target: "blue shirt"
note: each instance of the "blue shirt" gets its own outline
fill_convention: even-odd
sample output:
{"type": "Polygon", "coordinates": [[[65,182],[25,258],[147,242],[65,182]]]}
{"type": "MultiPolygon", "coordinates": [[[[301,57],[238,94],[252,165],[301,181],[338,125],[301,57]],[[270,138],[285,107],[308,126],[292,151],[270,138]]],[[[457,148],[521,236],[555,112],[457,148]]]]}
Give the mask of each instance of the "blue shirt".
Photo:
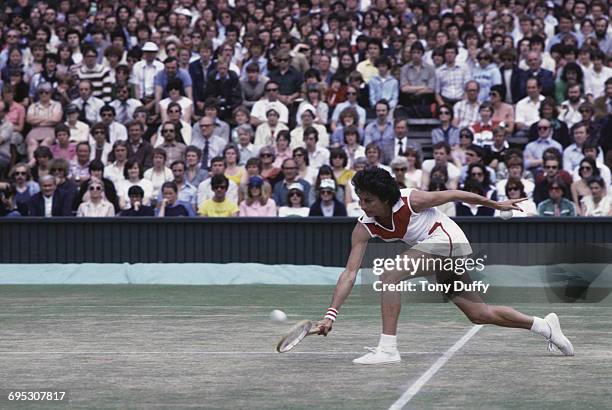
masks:
{"type": "Polygon", "coordinates": [[[366,146],[372,142],[376,143],[378,146],[382,148],[382,142],[386,140],[393,140],[395,137],[393,122],[388,120],[385,125],[383,132],[380,131],[378,122],[374,121],[368,124],[365,128],[365,136],[361,145],[366,146]]]}
{"type": "MultiPolygon", "coordinates": [[[[557,149],[561,153],[564,151],[560,143],[554,140],[552,136],[545,139],[540,138],[527,144],[524,151],[525,153],[525,169],[533,169],[527,166],[529,160],[536,159],[542,159],[542,156],[545,150],[552,147],[557,149]]],[[[535,168],[540,170],[541,166],[535,168]]]]}
{"type": "MultiPolygon", "coordinates": [[[[168,97],[168,92],[167,94],[166,88],[168,81],[168,76],[166,70],[162,70],[156,75],[154,85],[162,88],[162,99],[168,97]]],[[[192,86],[192,82],[191,77],[188,71],[184,69],[179,68],[176,77],[182,81],[183,87],[183,95],[185,89],[192,86]]]]}
{"type": "Polygon", "coordinates": [[[382,99],[387,100],[391,109],[394,109],[397,105],[399,94],[399,83],[394,77],[390,76],[383,78],[377,75],[370,79],[368,83],[369,91],[370,107],[374,108],[377,102],[382,99]]]}

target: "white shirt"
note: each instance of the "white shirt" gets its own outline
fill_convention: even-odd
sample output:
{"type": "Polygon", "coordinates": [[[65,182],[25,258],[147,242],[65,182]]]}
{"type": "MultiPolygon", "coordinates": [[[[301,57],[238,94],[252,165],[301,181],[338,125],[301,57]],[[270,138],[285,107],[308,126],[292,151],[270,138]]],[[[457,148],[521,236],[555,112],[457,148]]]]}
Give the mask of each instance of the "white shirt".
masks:
{"type": "Polygon", "coordinates": [[[578,103],[574,106],[572,106],[569,100],[562,101],[559,111],[558,119],[566,123],[567,127],[570,129],[575,124],[582,120],[582,116],[578,109],[580,105],[585,101],[581,98],[578,103]]]}
{"type": "MultiPolygon", "coordinates": [[[[100,110],[105,104],[103,100],[96,97],[91,96],[86,102],[85,111],[85,115],[86,119],[92,123],[101,122],[100,110]]],[[[80,110],[82,110],[84,102],[80,97],[72,101],[80,110]]]]}
{"type": "MultiPolygon", "coordinates": [[[[133,119],[134,111],[139,107],[143,105],[139,100],[132,98],[125,101],[126,113],[128,121],[133,119]]],[[[120,115],[122,108],[123,102],[117,99],[108,104],[115,109],[117,122],[120,122],[120,115]]]]}
{"type": "Polygon", "coordinates": [[[129,189],[133,186],[138,186],[142,188],[144,192],[143,201],[142,200],[143,205],[150,205],[150,201],[153,196],[153,183],[149,179],[143,178],[138,183],[133,183],[128,180],[123,180],[119,181],[116,185],[117,191],[117,196],[123,198],[126,205],[124,209],[131,208],[130,199],[128,193],[129,189]]]}
{"type": "Polygon", "coordinates": [[[109,126],[109,130],[110,144],[112,145],[118,140],[127,140],[128,136],[126,127],[117,121],[113,121],[109,126]]]}
{"type": "Polygon", "coordinates": [[[586,70],[584,74],[585,95],[592,95],[594,99],[604,95],[605,91],[605,81],[610,77],[612,77],[612,69],[604,65],[600,73],[596,73],[593,68],[586,70]]]}
{"type": "Polygon", "coordinates": [[[77,120],[74,126],[71,126],[68,122],[64,123],[70,128],[70,141],[76,143],[84,141],[86,142],[88,141],[90,128],[86,123],[77,120]]]}
{"type": "Polygon", "coordinates": [[[132,71],[132,84],[138,85],[139,94],[136,98],[142,99],[146,96],[153,97],[155,89],[154,84],[155,78],[158,73],[164,70],[164,64],[157,60],[155,60],[149,65],[144,59],[134,64],[132,71]]]}
{"type": "Polygon", "coordinates": [[[102,199],[97,205],[90,201],[86,201],[80,204],[78,208],[76,216],[79,217],[110,217],[115,216],[115,211],[113,206],[108,200],[102,199]]]}
{"type": "Polygon", "coordinates": [[[104,176],[110,180],[114,183],[115,187],[117,187],[119,182],[125,179],[124,176],[124,166],[119,167],[115,161],[114,163],[107,165],[104,170],[104,176]]]}
{"type": "Polygon", "coordinates": [[[45,208],[44,213],[45,213],[44,216],[47,217],[52,217],[52,210],[53,196],[49,197],[43,196],[45,208]]]}
{"type": "MultiPolygon", "coordinates": [[[[450,181],[454,179],[458,180],[461,174],[460,169],[450,162],[447,162],[447,172],[450,181]]],[[[436,163],[434,159],[428,159],[423,162],[421,168],[425,172],[431,174],[431,170],[435,167],[436,163]]],[[[426,189],[428,187],[423,187],[426,189]]]]}
{"type": "MultiPolygon", "coordinates": [[[[187,119],[186,114],[188,111],[192,111],[193,104],[192,100],[186,97],[181,96],[177,102],[181,107],[181,120],[186,121],[187,119]]],[[[160,101],[160,108],[162,112],[166,113],[168,106],[173,101],[169,97],[160,101]]]]}
{"type": "Polygon", "coordinates": [[[153,189],[152,193],[152,197],[157,198],[162,185],[166,182],[172,181],[174,179],[171,169],[165,166],[163,172],[159,173],[155,172],[153,167],[149,169],[144,172],[144,178],[151,181],[153,189]]]}
{"type": "Polygon", "coordinates": [[[325,148],[321,148],[321,147],[317,145],[315,151],[313,152],[308,151],[309,161],[309,167],[317,170],[323,165],[329,165],[330,154],[329,150],[325,148]]]}
{"type": "Polygon", "coordinates": [[[539,95],[537,103],[534,103],[529,96],[522,99],[516,104],[515,117],[515,122],[525,124],[529,127],[534,123],[540,120],[539,112],[541,101],[545,100],[545,96],[539,95]]]}
{"type": "Polygon", "coordinates": [[[254,117],[263,122],[267,121],[266,113],[270,108],[274,108],[279,114],[279,121],[287,125],[288,121],[289,113],[287,108],[282,102],[278,101],[271,102],[265,98],[261,99],[254,104],[251,110],[251,116],[254,117]]]}

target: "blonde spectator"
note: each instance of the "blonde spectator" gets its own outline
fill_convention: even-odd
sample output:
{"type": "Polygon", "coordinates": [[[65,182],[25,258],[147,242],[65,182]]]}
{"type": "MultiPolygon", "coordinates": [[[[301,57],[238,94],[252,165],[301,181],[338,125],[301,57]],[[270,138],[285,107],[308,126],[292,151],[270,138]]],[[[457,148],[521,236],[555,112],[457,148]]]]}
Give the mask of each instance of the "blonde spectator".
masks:
{"type": "Polygon", "coordinates": [[[61,121],[63,113],[61,104],[51,99],[52,88],[50,84],[45,82],[41,84],[38,88],[39,101],[31,105],[28,109],[26,119],[27,123],[32,127],[26,138],[29,165],[34,166],[34,152],[40,144],[49,145],[53,143],[55,137],[54,132],[54,127],[61,121]]]}
{"type": "Polygon", "coordinates": [[[269,189],[265,189],[264,180],[259,176],[253,176],[249,178],[247,186],[247,197],[240,205],[240,209],[239,216],[244,217],[273,217],[277,215],[277,208],[274,199],[270,198],[270,194],[269,189]]]}
{"type": "Polygon", "coordinates": [[[92,177],[88,185],[89,199],[80,204],[77,211],[77,217],[111,217],[115,216],[115,211],[113,206],[104,196],[104,186],[101,180],[92,177]]]}

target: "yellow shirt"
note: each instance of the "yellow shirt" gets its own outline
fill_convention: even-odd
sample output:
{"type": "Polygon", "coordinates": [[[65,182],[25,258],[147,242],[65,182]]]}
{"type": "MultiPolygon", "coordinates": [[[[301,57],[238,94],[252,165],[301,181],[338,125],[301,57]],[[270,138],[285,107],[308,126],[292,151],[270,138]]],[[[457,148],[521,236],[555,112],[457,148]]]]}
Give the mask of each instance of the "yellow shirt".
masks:
{"type": "Polygon", "coordinates": [[[355,171],[350,169],[345,169],[342,173],[337,179],[338,186],[339,185],[347,186],[350,182],[352,179],[355,173],[355,171]]]}
{"type": "Polygon", "coordinates": [[[233,181],[236,185],[240,185],[242,181],[243,176],[246,171],[245,172],[244,168],[239,168],[238,172],[234,175],[230,175],[226,174],[225,175],[229,180],[233,181]]]}
{"type": "Polygon", "coordinates": [[[217,202],[212,199],[207,200],[202,204],[198,210],[198,214],[210,217],[231,217],[235,215],[239,210],[238,206],[227,198],[222,202],[217,202]]]}
{"type": "Polygon", "coordinates": [[[368,58],[358,64],[356,67],[356,71],[358,71],[362,76],[365,83],[366,83],[373,77],[379,75],[378,69],[368,58]]]}

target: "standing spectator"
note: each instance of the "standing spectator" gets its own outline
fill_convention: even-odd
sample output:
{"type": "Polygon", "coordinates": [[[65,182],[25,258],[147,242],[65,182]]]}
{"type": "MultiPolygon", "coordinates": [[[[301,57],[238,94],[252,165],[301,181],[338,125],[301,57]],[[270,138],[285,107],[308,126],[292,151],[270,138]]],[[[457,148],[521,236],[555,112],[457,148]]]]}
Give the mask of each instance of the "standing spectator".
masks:
{"type": "Polygon", "coordinates": [[[78,120],[90,125],[101,121],[100,113],[100,109],[105,105],[103,100],[92,95],[92,82],[88,80],[82,80],[78,86],[79,97],[71,102],[78,108],[79,112],[78,120]]]}
{"type": "Polygon", "coordinates": [[[215,68],[215,64],[212,59],[213,51],[213,47],[212,42],[208,40],[204,40],[200,45],[198,52],[200,58],[190,63],[189,68],[189,72],[193,85],[193,95],[195,106],[194,112],[198,118],[204,113],[204,103],[208,79],[210,73],[215,68]]]}
{"type": "Polygon", "coordinates": [[[375,63],[377,59],[381,56],[383,49],[382,42],[378,39],[374,38],[370,38],[367,43],[367,58],[359,63],[356,68],[356,71],[360,73],[363,79],[366,83],[373,77],[379,74],[378,69],[375,63]]]}
{"type": "Polygon", "coordinates": [[[156,59],[159,49],[156,43],[150,41],[145,43],[142,49],[143,59],[137,62],[132,68],[131,82],[135,89],[135,97],[142,101],[146,109],[151,112],[154,108],[155,100],[155,80],[158,74],[164,70],[164,64],[156,59]]]}
{"type": "Polygon", "coordinates": [[[339,216],[347,216],[346,208],[343,203],[336,199],[336,185],[333,179],[322,179],[319,186],[317,200],[311,205],[310,209],[309,216],[322,216],[326,217],[339,216]]]}
{"type": "Polygon", "coordinates": [[[34,153],[40,144],[46,145],[50,145],[54,139],[54,127],[61,121],[63,113],[61,104],[50,99],[52,90],[51,85],[47,83],[40,84],[38,92],[39,96],[39,101],[29,106],[27,113],[26,121],[32,127],[26,138],[29,164],[34,165],[34,153]]]}
{"type": "Polygon", "coordinates": [[[380,57],[376,59],[375,64],[379,74],[373,76],[368,82],[370,103],[370,108],[374,109],[379,100],[384,99],[387,101],[390,107],[391,111],[393,111],[397,105],[399,96],[399,82],[390,74],[391,64],[390,60],[386,57],[380,57]]]}
{"type": "Polygon", "coordinates": [[[577,215],[575,207],[573,203],[564,197],[564,194],[566,190],[566,183],[559,177],[555,177],[550,183],[548,187],[548,194],[549,198],[539,203],[537,208],[539,216],[568,216],[572,217],[577,215]]]}
{"type": "Polygon", "coordinates": [[[497,65],[493,63],[493,55],[486,50],[480,50],[477,55],[478,63],[472,70],[472,77],[479,85],[478,101],[481,103],[488,100],[490,91],[493,86],[502,84],[501,75],[497,66],[497,65]]]}
{"type": "Polygon", "coordinates": [[[222,174],[212,175],[210,184],[214,194],[213,198],[204,201],[198,210],[198,215],[206,217],[228,217],[237,216],[240,210],[234,201],[228,199],[226,195],[229,185],[229,180],[222,174]]]}
{"type": "Polygon", "coordinates": [[[401,104],[407,111],[408,117],[431,117],[431,105],[434,101],[434,92],[436,84],[436,73],[434,67],[424,63],[422,58],[425,50],[421,43],[418,41],[411,45],[410,50],[411,61],[401,67],[400,83],[402,95],[400,95],[401,104]]]}
{"type": "Polygon", "coordinates": [[[505,90],[505,95],[504,102],[510,104],[515,104],[522,98],[521,93],[522,70],[518,67],[516,55],[516,51],[512,48],[506,48],[501,51],[499,55],[500,61],[501,59],[500,69],[502,84],[505,90]]]}
{"type": "Polygon", "coordinates": [[[113,206],[109,201],[104,198],[103,193],[104,187],[102,181],[101,181],[93,177],[88,183],[89,199],[81,203],[78,207],[76,217],[111,217],[115,216],[115,211],[113,206]]]}
{"type": "Polygon", "coordinates": [[[101,64],[98,64],[98,52],[94,47],[86,46],[83,49],[83,62],[76,71],[76,76],[80,83],[85,80],[89,81],[92,87],[92,96],[100,99],[109,104],[112,100],[111,95],[113,86],[112,82],[110,69],[101,64]]]}
{"type": "Polygon", "coordinates": [[[269,193],[264,187],[264,180],[259,176],[251,176],[247,185],[247,197],[240,205],[239,217],[275,217],[277,214],[276,204],[274,199],[270,198],[269,193]]]}
{"type": "Polygon", "coordinates": [[[460,128],[468,127],[472,124],[478,121],[479,113],[479,107],[478,98],[480,87],[477,81],[470,80],[465,85],[465,98],[455,103],[453,107],[454,114],[453,115],[453,126],[460,128]]]}
{"type": "MultiPolygon", "coordinates": [[[[456,62],[458,51],[456,44],[452,42],[448,42],[444,47],[444,65],[436,69],[436,100],[439,105],[447,104],[452,107],[464,97],[464,87],[470,77],[469,69],[465,66],[459,66],[456,62]]],[[[478,96],[478,89],[472,99],[476,100],[478,96]]],[[[459,116],[455,115],[456,119],[459,116]]]]}

